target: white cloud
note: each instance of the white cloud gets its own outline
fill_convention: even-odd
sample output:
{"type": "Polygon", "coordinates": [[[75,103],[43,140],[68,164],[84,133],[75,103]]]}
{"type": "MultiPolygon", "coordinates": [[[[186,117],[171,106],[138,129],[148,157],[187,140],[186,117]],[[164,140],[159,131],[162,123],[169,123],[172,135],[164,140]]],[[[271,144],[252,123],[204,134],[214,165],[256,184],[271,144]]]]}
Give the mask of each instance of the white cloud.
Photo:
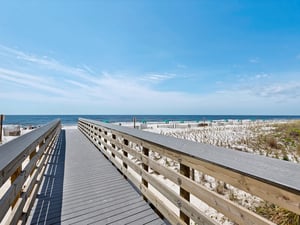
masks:
{"type": "Polygon", "coordinates": [[[90,82],[94,82],[95,81],[91,73],[95,73],[93,70],[86,65],[83,65],[83,68],[69,66],[62,63],[54,59],[50,58],[46,56],[39,57],[32,54],[25,53],[21,51],[10,48],[0,45],[0,50],[6,54],[4,55],[8,55],[16,57],[18,60],[22,61],[29,62],[33,68],[36,67],[40,66],[41,67],[45,70],[52,70],[57,71],[63,74],[64,75],[72,75],[90,82]]]}
{"type": "MultiPolygon", "coordinates": [[[[10,87],[0,90],[0,98],[4,108],[13,110],[17,107],[13,104],[19,104],[22,110],[30,113],[30,108],[37,110],[44,108],[46,112],[59,114],[63,113],[124,114],[157,114],[161,113],[168,114],[257,114],[274,112],[283,113],[288,107],[287,103],[299,101],[300,93],[300,83],[295,82],[281,83],[270,83],[271,74],[261,73],[250,76],[241,76],[237,84],[230,86],[226,83],[221,83],[224,90],[211,91],[204,94],[196,93],[192,94],[176,91],[159,91],[155,89],[157,84],[180,76],[170,73],[150,73],[139,77],[126,74],[114,74],[107,72],[97,73],[87,65],[83,65],[83,68],[73,67],[45,56],[41,57],[31,55],[11,49],[7,49],[0,45],[0,50],[5,49],[5,53],[18,56],[19,60],[28,62],[32,72],[38,67],[43,73],[35,73],[25,72],[19,68],[4,68],[0,66],[0,82],[5,81],[10,87]],[[278,98],[288,100],[278,103],[278,98]],[[53,75],[53,71],[58,73],[53,75]],[[56,74],[61,74],[60,78],[56,74]]],[[[300,113],[300,104],[295,104],[294,113],[300,113]]],[[[39,113],[32,110],[31,113],[39,113]]]]}
{"type": "Polygon", "coordinates": [[[260,63],[260,59],[257,57],[249,59],[249,62],[255,64],[260,63]]]}
{"type": "Polygon", "coordinates": [[[290,83],[280,84],[272,84],[268,86],[264,87],[261,88],[258,94],[264,97],[279,98],[287,101],[291,98],[296,98],[300,97],[300,83],[295,82],[292,83],[288,82],[290,83]]]}
{"type": "Polygon", "coordinates": [[[177,64],[176,67],[180,69],[186,69],[188,67],[186,65],[182,64],[177,64]]]}
{"type": "Polygon", "coordinates": [[[270,77],[272,75],[270,75],[266,73],[259,73],[261,74],[256,74],[255,77],[255,79],[262,79],[270,77]]]}
{"type": "Polygon", "coordinates": [[[247,90],[253,95],[260,97],[264,99],[271,99],[277,101],[288,101],[291,99],[296,99],[300,97],[300,81],[296,78],[300,76],[298,73],[288,73],[275,74],[263,73],[259,73],[251,76],[247,75],[239,76],[238,82],[235,86],[235,90],[247,90]]]}
{"type": "Polygon", "coordinates": [[[15,71],[8,70],[6,69],[0,68],[0,78],[3,80],[9,81],[13,83],[14,84],[23,85],[21,86],[32,88],[36,90],[45,91],[55,94],[67,96],[68,94],[67,92],[54,86],[49,85],[49,84],[46,80],[39,77],[15,71]]]}
{"type": "Polygon", "coordinates": [[[236,75],[236,81],[237,81],[239,86],[243,86],[245,85],[247,86],[252,85],[250,86],[256,85],[260,85],[264,83],[269,81],[272,76],[272,74],[262,72],[260,73],[254,74],[248,75],[250,74],[240,74],[236,75]]]}
{"type": "Polygon", "coordinates": [[[96,74],[96,72],[88,66],[84,64],[83,67],[85,70],[91,74],[96,74]]]}
{"type": "Polygon", "coordinates": [[[65,82],[66,82],[73,85],[83,89],[88,89],[89,87],[89,86],[81,82],[76,81],[72,80],[70,80],[66,79],[65,82]]]}
{"type": "MultiPolygon", "coordinates": [[[[55,111],[51,113],[69,113],[116,114],[157,114],[161,113],[168,114],[230,114],[234,113],[239,114],[266,114],[273,112],[287,114],[288,102],[294,102],[298,100],[299,96],[300,84],[294,85],[290,84],[280,85],[272,85],[264,87],[254,87],[247,89],[226,90],[204,94],[191,94],[180,92],[166,92],[154,90],[139,80],[128,79],[125,77],[106,74],[97,78],[97,82],[91,86],[90,83],[67,80],[61,84],[57,81],[54,85],[67,92],[62,97],[47,95],[41,95],[37,86],[32,86],[32,93],[25,93],[25,96],[31,99],[21,98],[25,102],[35,102],[41,104],[46,103],[47,107],[55,111]],[[278,95],[281,99],[283,95],[288,98],[288,101],[278,101],[278,95]],[[35,89],[38,89],[35,96],[35,89]],[[69,87],[70,83],[72,87],[69,87]]],[[[10,98],[14,97],[17,102],[22,92],[18,94],[13,94],[10,98]]],[[[294,110],[300,113],[300,107],[295,104],[294,110]]],[[[5,98],[9,95],[3,96],[2,93],[0,98],[5,98]]]]}
{"type": "Polygon", "coordinates": [[[177,76],[174,74],[170,74],[166,73],[164,74],[148,74],[144,76],[141,78],[140,79],[144,81],[157,82],[161,82],[167,80],[172,79],[177,76]]]}

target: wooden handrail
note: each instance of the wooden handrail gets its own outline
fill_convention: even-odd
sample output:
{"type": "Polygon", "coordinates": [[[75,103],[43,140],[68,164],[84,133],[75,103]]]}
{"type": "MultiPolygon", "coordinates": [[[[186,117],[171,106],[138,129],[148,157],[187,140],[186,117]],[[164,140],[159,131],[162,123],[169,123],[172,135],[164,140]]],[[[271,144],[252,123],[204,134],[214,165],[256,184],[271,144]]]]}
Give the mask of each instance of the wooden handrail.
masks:
{"type": "Polygon", "coordinates": [[[284,161],[238,151],[165,136],[126,127],[85,119],[79,119],[78,127],[102,152],[141,192],[146,200],[150,201],[172,224],[188,224],[190,219],[199,224],[215,224],[217,223],[200,211],[188,198],[191,194],[226,216],[231,220],[239,224],[273,224],[272,222],[204,187],[190,178],[188,171],[193,169],[205,173],[246,192],[282,207],[300,215],[300,165],[284,161]],[[175,161],[179,166],[178,172],[155,161],[149,152],[156,153],[175,161]],[[173,190],[149,171],[160,174],[177,185],[179,192],[173,190]],[[166,199],[176,207],[181,214],[173,210],[165,203],[166,199]],[[154,191],[161,193],[157,195],[154,191]],[[165,199],[159,197],[163,195],[165,199]]]}
{"type": "Polygon", "coordinates": [[[60,120],[55,120],[47,124],[0,146],[0,224],[25,224],[26,221],[34,202],[48,159],[50,153],[54,148],[61,129],[61,125],[60,120]]]}

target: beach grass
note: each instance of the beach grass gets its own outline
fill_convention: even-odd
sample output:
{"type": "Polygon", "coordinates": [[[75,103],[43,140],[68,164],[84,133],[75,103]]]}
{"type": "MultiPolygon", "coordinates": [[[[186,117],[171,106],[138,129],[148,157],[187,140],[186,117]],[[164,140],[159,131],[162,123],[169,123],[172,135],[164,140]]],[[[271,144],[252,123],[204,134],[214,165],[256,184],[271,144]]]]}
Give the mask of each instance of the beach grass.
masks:
{"type": "Polygon", "coordinates": [[[294,213],[282,208],[270,203],[264,202],[262,205],[256,208],[256,212],[260,215],[266,218],[279,225],[300,225],[300,215],[294,213]]]}
{"type": "MultiPolygon", "coordinates": [[[[300,120],[296,121],[274,121],[259,123],[252,122],[247,124],[219,125],[200,128],[183,128],[179,129],[169,128],[162,128],[158,129],[157,133],[198,142],[216,145],[256,154],[260,154],[265,156],[287,161],[291,163],[299,163],[300,159],[300,120]]],[[[250,210],[260,215],[277,224],[284,225],[300,225],[300,215],[294,213],[279,207],[273,204],[266,202],[259,198],[248,193],[246,193],[232,186],[211,177],[197,170],[198,174],[197,181],[209,189],[250,210]]],[[[173,162],[165,159],[164,164],[168,167],[173,162]]],[[[229,220],[224,217],[222,218],[230,224],[229,220]]],[[[217,219],[220,224],[225,224],[221,220],[217,219]]],[[[213,218],[217,217],[217,212],[213,218]]]]}

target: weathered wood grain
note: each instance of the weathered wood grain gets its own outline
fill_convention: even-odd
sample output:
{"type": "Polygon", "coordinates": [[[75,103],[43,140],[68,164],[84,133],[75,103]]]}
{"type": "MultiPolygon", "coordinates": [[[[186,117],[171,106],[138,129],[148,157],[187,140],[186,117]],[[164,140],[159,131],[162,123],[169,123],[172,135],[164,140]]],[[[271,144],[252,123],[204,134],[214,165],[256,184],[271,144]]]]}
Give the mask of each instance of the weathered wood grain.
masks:
{"type": "MultiPolygon", "coordinates": [[[[147,203],[143,199],[141,195],[133,187],[104,156],[104,154],[117,164],[117,168],[124,170],[126,177],[134,179],[127,171],[123,165],[116,161],[109,152],[104,150],[104,145],[100,145],[94,138],[99,136],[98,132],[94,131],[92,135],[87,137],[92,141],[94,141],[94,145],[80,132],[76,129],[71,130],[65,130],[65,138],[62,144],[53,154],[50,159],[34,206],[27,224],[86,224],[90,223],[101,224],[111,224],[116,223],[123,224],[127,223],[134,224],[145,224],[149,222],[156,221],[161,224],[165,224],[147,203]],[[95,147],[97,146],[102,148],[103,154],[95,147]]],[[[114,150],[117,154],[129,160],[121,151],[114,150]]],[[[107,138],[105,143],[104,138],[102,140],[105,145],[112,148],[107,138]]]]}
{"type": "Polygon", "coordinates": [[[0,222],[4,224],[16,224],[26,218],[26,210],[30,210],[31,202],[35,197],[34,190],[39,184],[38,175],[43,172],[43,167],[42,163],[45,162],[47,157],[45,156],[51,147],[52,144],[56,142],[56,138],[60,131],[60,120],[56,120],[31,132],[1,146],[0,147],[0,184],[1,186],[6,182],[10,181],[10,185],[0,190],[4,193],[0,200],[0,222]]]}
{"type": "MultiPolygon", "coordinates": [[[[230,184],[247,192],[258,196],[296,213],[300,214],[300,179],[298,179],[300,171],[300,166],[292,163],[228,149],[193,142],[155,134],[125,127],[83,119],[79,119],[79,129],[87,135],[92,142],[103,151],[110,160],[115,163],[117,168],[125,174],[128,174],[127,167],[129,167],[142,177],[139,181],[134,178],[137,187],[144,193],[151,193],[147,188],[148,184],[154,185],[159,191],[165,194],[168,199],[175,203],[178,201],[184,202],[185,207],[181,208],[186,212],[188,216],[195,220],[194,216],[199,213],[186,201],[179,198],[180,196],[173,195],[165,186],[157,182],[147,171],[150,168],[179,185],[182,192],[182,197],[188,199],[187,193],[189,192],[221,212],[236,222],[246,224],[272,224],[271,222],[226,199],[219,195],[202,187],[191,179],[187,173],[190,168],[197,170],[230,184]],[[182,170],[183,175],[168,169],[150,159],[147,155],[137,151],[130,146],[140,145],[140,149],[145,149],[159,153],[178,162],[186,170],[182,170]],[[133,156],[141,162],[137,164],[120,153],[117,149],[124,151],[133,156]],[[126,144],[119,140],[126,140],[126,144]],[[116,160],[111,156],[116,155],[116,160]]],[[[161,208],[168,214],[165,208],[161,208]]],[[[154,202],[158,199],[152,198],[154,202]]]]}

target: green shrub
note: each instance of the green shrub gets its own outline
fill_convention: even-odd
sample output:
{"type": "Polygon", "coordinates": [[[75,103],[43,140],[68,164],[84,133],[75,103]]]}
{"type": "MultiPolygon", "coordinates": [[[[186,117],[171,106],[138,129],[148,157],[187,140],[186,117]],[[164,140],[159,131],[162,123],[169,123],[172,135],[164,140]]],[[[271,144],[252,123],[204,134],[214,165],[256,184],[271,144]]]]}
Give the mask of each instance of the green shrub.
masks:
{"type": "Polygon", "coordinates": [[[287,155],[286,154],[283,156],[283,160],[288,161],[289,161],[289,159],[287,155]]]}
{"type": "Polygon", "coordinates": [[[300,136],[300,129],[296,128],[294,128],[290,131],[289,135],[292,137],[296,138],[300,136]]]}

